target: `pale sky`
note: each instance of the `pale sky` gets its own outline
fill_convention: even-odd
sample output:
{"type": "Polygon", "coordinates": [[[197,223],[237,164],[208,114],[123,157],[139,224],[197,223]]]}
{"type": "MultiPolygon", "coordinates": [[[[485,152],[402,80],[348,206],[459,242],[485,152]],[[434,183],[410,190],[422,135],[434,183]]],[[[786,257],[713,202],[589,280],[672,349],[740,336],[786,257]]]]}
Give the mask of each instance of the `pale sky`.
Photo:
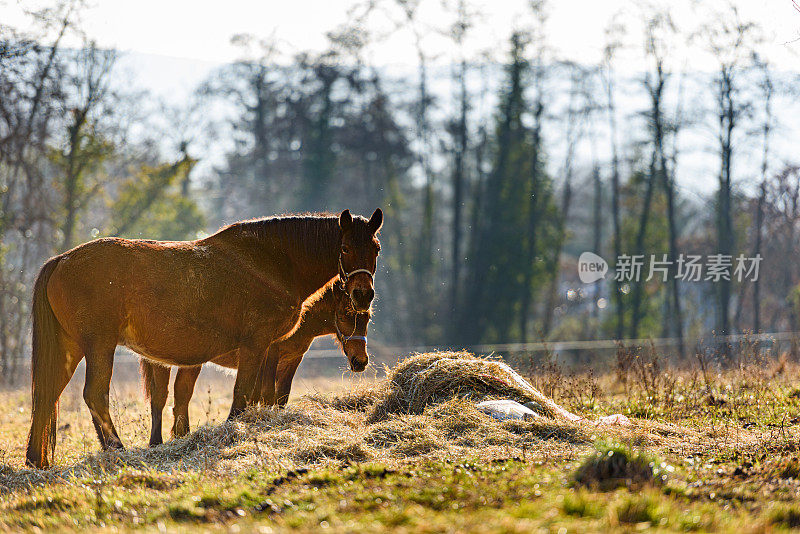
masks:
{"type": "MultiPolygon", "coordinates": [[[[128,51],[221,63],[237,59],[241,52],[229,42],[232,35],[243,33],[264,37],[274,34],[288,53],[309,49],[320,49],[326,45],[325,32],[345,21],[350,6],[363,3],[356,0],[160,0],[90,0],[90,6],[83,14],[83,27],[100,45],[128,51]]],[[[604,41],[604,29],[613,16],[621,11],[630,24],[632,41],[639,44],[641,31],[633,28],[639,19],[635,2],[628,0],[550,0],[549,39],[559,56],[589,62],[598,60],[604,41]]],[[[777,65],[789,68],[800,66],[800,41],[785,44],[800,38],[800,13],[790,0],[733,0],[745,17],[759,22],[767,32],[766,55],[777,65]]],[[[480,12],[477,24],[468,41],[469,48],[476,50],[504,51],[511,28],[523,27],[530,18],[527,0],[473,0],[470,4],[480,12]]],[[[380,64],[413,64],[416,60],[411,32],[405,30],[390,32],[392,21],[401,21],[401,15],[391,0],[383,0],[382,5],[390,6],[373,16],[371,26],[386,35],[373,51],[372,59],[380,64]]],[[[669,2],[680,27],[691,27],[701,18],[698,14],[723,5],[725,1],[674,0],[669,2]]],[[[428,30],[443,30],[452,22],[452,17],[442,6],[443,0],[421,0],[420,20],[428,30]]],[[[22,14],[22,6],[29,8],[50,3],[42,0],[0,0],[0,23],[23,27],[28,22],[22,14]]],[[[452,57],[453,49],[448,39],[430,34],[424,42],[428,55],[446,60],[452,57]]],[[[701,68],[702,57],[691,56],[695,69],[701,68]]],[[[640,55],[640,47],[633,47],[633,55],[640,55]]]]}

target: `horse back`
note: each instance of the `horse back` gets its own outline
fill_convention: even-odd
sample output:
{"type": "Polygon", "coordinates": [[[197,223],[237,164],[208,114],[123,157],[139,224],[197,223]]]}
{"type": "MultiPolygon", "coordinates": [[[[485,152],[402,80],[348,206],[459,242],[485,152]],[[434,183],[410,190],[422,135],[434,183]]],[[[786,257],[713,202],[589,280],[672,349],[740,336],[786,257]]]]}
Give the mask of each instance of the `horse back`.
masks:
{"type": "Polygon", "coordinates": [[[86,339],[101,337],[128,346],[137,352],[166,363],[189,365],[205,361],[210,354],[220,354],[234,349],[255,325],[265,304],[273,300],[263,287],[244,273],[241,265],[229,254],[203,242],[166,242],[109,238],[90,242],[62,254],[46,289],[55,314],[67,333],[79,343],[86,339]]]}

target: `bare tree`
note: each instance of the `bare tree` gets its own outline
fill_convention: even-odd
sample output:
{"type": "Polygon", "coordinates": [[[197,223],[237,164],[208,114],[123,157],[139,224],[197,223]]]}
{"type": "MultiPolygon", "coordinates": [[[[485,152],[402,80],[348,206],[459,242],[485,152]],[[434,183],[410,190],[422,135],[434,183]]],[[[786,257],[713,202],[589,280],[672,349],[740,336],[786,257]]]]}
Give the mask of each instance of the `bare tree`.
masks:
{"type": "Polygon", "coordinates": [[[4,246],[0,250],[0,366],[3,381],[14,382],[27,345],[26,338],[29,321],[27,289],[31,283],[35,267],[41,257],[52,253],[52,218],[49,209],[49,189],[44,171],[50,135],[58,121],[57,98],[62,89],[63,73],[62,42],[65,36],[75,30],[75,17],[81,5],[80,1],[67,1],[31,14],[35,29],[28,36],[9,30],[4,37],[4,51],[0,66],[0,146],[0,239],[4,246]]]}
{"type": "MultiPolygon", "coordinates": [[[[615,19],[606,30],[606,41],[603,62],[601,70],[605,96],[605,100],[609,130],[609,137],[611,148],[611,200],[613,251],[614,262],[622,254],[621,245],[620,206],[620,169],[616,102],[616,77],[614,67],[614,62],[617,51],[621,45],[620,39],[625,29],[615,19]]],[[[622,339],[624,332],[624,311],[622,301],[622,293],[620,283],[615,276],[612,289],[613,303],[616,317],[614,330],[616,339],[622,339]]]]}
{"type": "MultiPolygon", "coordinates": [[[[771,139],[776,120],[773,110],[773,103],[775,92],[775,85],[771,66],[766,59],[756,56],[755,61],[761,76],[758,87],[762,105],[761,145],[762,153],[760,172],[760,183],[756,200],[753,230],[753,245],[751,257],[757,257],[761,255],[762,247],[765,205],[768,187],[768,178],[771,155],[771,139]]],[[[752,284],[753,292],[753,317],[752,330],[757,333],[761,330],[761,277],[754,279],[752,284]]],[[[734,323],[740,330],[741,317],[744,306],[746,291],[751,284],[743,284],[740,291],[734,323]]]]}
{"type": "Polygon", "coordinates": [[[63,174],[60,184],[63,188],[63,203],[64,221],[60,229],[62,233],[61,251],[69,249],[73,245],[75,228],[79,213],[103,185],[99,167],[115,148],[104,139],[97,127],[102,118],[102,107],[109,93],[110,74],[116,59],[116,52],[100,49],[92,41],[78,51],[73,74],[67,77],[68,82],[65,95],[65,107],[70,109],[71,121],[67,127],[66,148],[53,159],[63,174]],[[92,177],[94,182],[88,183],[92,177]]]}
{"type": "Polygon", "coordinates": [[[542,330],[547,335],[552,328],[559,278],[561,252],[565,244],[567,223],[570,211],[572,199],[572,182],[574,173],[576,154],[576,149],[585,136],[587,123],[591,115],[597,107],[593,97],[593,88],[595,71],[571,62],[565,62],[563,66],[568,70],[570,78],[570,86],[567,106],[562,119],[565,125],[565,142],[566,148],[562,173],[563,179],[560,208],[556,241],[558,249],[551,270],[542,330]]]}
{"type": "MultiPolygon", "coordinates": [[[[649,19],[646,25],[645,42],[645,52],[651,63],[651,69],[646,73],[644,83],[650,99],[650,109],[648,116],[653,147],[655,166],[650,170],[656,174],[649,179],[656,181],[662,186],[666,200],[666,209],[669,247],[668,258],[669,296],[667,300],[671,314],[664,322],[666,335],[673,335],[677,338],[679,354],[683,356],[685,352],[683,336],[683,317],[678,276],[676,272],[678,253],[677,245],[678,233],[676,218],[676,199],[674,175],[668,168],[668,160],[665,148],[666,140],[669,135],[676,135],[676,126],[665,117],[664,106],[664,91],[671,75],[666,64],[666,58],[670,56],[669,44],[677,33],[674,23],[668,11],[658,11],[648,14],[649,19]]],[[[677,164],[675,154],[671,161],[673,166],[677,164]]]]}
{"type": "Polygon", "coordinates": [[[520,308],[520,322],[521,342],[528,342],[528,332],[531,319],[533,294],[536,289],[532,287],[535,270],[534,264],[538,251],[537,235],[540,218],[540,197],[543,193],[542,182],[542,174],[545,170],[542,142],[542,133],[546,100],[545,80],[547,73],[548,50],[547,39],[545,31],[548,13],[547,3],[543,0],[535,0],[529,3],[535,20],[530,32],[533,51],[530,68],[533,79],[531,85],[534,91],[531,108],[532,123],[531,130],[530,194],[524,244],[522,257],[527,267],[523,275],[522,296],[520,308]]]}
{"type": "MultiPolygon", "coordinates": [[[[733,163],[736,151],[736,135],[741,127],[740,123],[750,111],[750,103],[742,91],[742,73],[749,65],[754,48],[760,39],[759,29],[754,23],[743,20],[736,6],[729,4],[725,11],[713,14],[714,20],[703,29],[707,37],[709,50],[717,62],[717,72],[714,82],[714,93],[717,121],[717,138],[720,160],[719,185],[716,206],[717,252],[725,256],[733,256],[736,245],[736,239],[733,218],[733,163]]],[[[717,298],[717,329],[719,334],[727,334],[731,332],[730,317],[732,282],[723,278],[716,284],[717,298]]]]}
{"type": "MultiPolygon", "coordinates": [[[[430,301],[430,283],[434,275],[434,259],[435,175],[432,164],[432,155],[435,144],[433,140],[434,135],[430,122],[430,112],[433,100],[429,87],[429,77],[428,68],[429,56],[426,50],[425,41],[426,32],[419,15],[420,0],[395,0],[403,14],[405,25],[411,31],[417,58],[417,95],[414,115],[417,141],[418,147],[416,151],[420,170],[424,181],[422,205],[422,213],[415,262],[416,268],[417,294],[425,301],[430,301]]],[[[424,328],[430,322],[429,308],[425,307],[426,313],[419,313],[420,327],[424,328]]]]}
{"type": "Polygon", "coordinates": [[[463,212],[465,187],[467,179],[466,162],[469,144],[468,120],[469,106],[469,93],[467,87],[467,79],[469,70],[464,45],[464,41],[471,26],[473,14],[465,0],[458,0],[455,6],[456,19],[450,31],[450,35],[458,50],[457,70],[454,75],[455,82],[458,87],[457,101],[458,105],[457,117],[451,127],[454,139],[453,154],[452,193],[451,269],[450,276],[450,337],[455,342],[457,338],[456,320],[461,277],[462,255],[463,212]]]}

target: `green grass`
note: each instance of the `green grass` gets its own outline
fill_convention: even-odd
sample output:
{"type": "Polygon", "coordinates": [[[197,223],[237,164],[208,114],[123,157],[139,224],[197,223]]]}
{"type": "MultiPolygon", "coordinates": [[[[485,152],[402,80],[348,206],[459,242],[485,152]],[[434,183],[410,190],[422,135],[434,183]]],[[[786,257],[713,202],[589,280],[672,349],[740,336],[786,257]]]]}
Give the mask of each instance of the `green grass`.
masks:
{"type": "Polygon", "coordinates": [[[596,445],[596,451],[586,457],[573,474],[573,480],[579,485],[602,490],[607,490],[623,487],[631,489],[638,489],[646,485],[660,486],[667,480],[668,474],[675,470],[672,466],[641,451],[635,451],[622,444],[601,442],[596,445]]]}
{"type": "MultiPolygon", "coordinates": [[[[77,479],[36,489],[30,494],[15,495],[3,501],[0,525],[8,529],[81,529],[119,525],[130,527],[213,528],[237,524],[246,531],[258,526],[314,531],[326,526],[334,530],[365,530],[376,531],[401,529],[431,531],[464,530],[505,532],[526,531],[532,528],[605,530],[628,525],[648,525],[676,531],[688,528],[731,528],[746,517],[746,511],[738,507],[709,506],[706,499],[692,499],[653,488],[635,494],[623,489],[612,492],[597,492],[573,487],[565,475],[575,468],[571,462],[546,465],[513,459],[484,462],[477,460],[466,462],[418,461],[403,470],[375,463],[347,465],[279,474],[252,470],[222,480],[200,474],[185,477],[177,486],[171,478],[160,483],[158,474],[124,471],[100,484],[90,479],[77,479]]],[[[771,524],[792,525],[798,515],[794,508],[769,511],[766,521],[771,524]]]]}

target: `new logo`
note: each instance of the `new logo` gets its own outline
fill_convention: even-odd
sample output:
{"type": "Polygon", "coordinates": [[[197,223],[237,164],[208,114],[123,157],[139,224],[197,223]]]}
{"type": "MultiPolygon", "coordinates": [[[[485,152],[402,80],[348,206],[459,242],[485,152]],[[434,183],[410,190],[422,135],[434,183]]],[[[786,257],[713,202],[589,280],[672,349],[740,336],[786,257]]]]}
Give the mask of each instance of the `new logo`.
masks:
{"type": "Polygon", "coordinates": [[[581,282],[587,284],[593,283],[603,278],[608,271],[608,264],[603,258],[594,253],[586,251],[581,254],[578,260],[578,275],[581,282]]]}

